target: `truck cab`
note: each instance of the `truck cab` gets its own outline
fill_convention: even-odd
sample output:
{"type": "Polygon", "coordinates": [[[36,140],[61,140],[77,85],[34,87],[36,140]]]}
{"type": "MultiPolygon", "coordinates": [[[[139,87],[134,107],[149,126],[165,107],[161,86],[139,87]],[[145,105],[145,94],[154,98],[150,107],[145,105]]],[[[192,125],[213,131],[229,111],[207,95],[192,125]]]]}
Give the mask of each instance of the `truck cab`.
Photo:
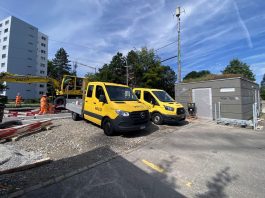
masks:
{"type": "Polygon", "coordinates": [[[138,88],[134,88],[133,91],[140,101],[146,105],[149,109],[153,123],[157,124],[161,124],[165,122],[174,122],[181,121],[185,120],[186,116],[185,110],[181,104],[176,102],[175,100],[171,98],[169,94],[163,90],[158,89],[138,88]]]}
{"type": "Polygon", "coordinates": [[[92,122],[102,127],[106,135],[113,135],[116,131],[125,132],[131,131],[142,130],[146,128],[150,123],[150,115],[148,109],[145,105],[140,102],[131,89],[127,86],[119,84],[112,83],[96,82],[90,82],[87,86],[86,92],[83,97],[83,101],[81,103],[77,101],[73,103],[73,100],[66,103],[66,108],[73,112],[73,118],[75,121],[77,117],[82,117],[87,120],[92,122]]]}

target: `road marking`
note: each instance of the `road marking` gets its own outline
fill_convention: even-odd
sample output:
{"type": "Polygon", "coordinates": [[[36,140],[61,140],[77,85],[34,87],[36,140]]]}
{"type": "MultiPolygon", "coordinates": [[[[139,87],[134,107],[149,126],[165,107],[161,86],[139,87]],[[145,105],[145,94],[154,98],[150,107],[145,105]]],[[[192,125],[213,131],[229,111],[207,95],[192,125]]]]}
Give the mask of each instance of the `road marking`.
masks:
{"type": "Polygon", "coordinates": [[[188,182],[187,181],[186,186],[191,187],[192,186],[192,182],[188,182]]]}
{"type": "Polygon", "coordinates": [[[158,171],[157,172],[163,173],[166,171],[164,169],[148,161],[143,159],[142,162],[146,165],[154,170],[158,171]]]}

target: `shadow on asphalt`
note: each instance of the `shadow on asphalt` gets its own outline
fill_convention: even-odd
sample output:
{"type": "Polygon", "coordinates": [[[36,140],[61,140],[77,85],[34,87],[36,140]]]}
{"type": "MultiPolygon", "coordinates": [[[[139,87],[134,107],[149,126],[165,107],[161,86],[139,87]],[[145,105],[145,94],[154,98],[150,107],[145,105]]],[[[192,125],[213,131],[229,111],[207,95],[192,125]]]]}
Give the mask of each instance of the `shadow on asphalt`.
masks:
{"type": "MultiPolygon", "coordinates": [[[[146,136],[151,134],[159,130],[159,127],[151,122],[150,121],[150,126],[148,126],[148,128],[144,130],[133,131],[127,132],[117,132],[113,135],[114,137],[117,136],[121,136],[125,138],[135,138],[143,136],[146,136]]],[[[88,124],[90,124],[96,127],[100,128],[101,127],[87,120],[82,120],[84,121],[88,124]]],[[[102,132],[102,135],[104,135],[103,131],[101,128],[102,132]]]]}
{"type": "Polygon", "coordinates": [[[224,198],[228,197],[225,192],[225,188],[231,183],[235,180],[237,180],[239,176],[237,175],[232,176],[229,172],[230,168],[231,167],[227,167],[225,168],[219,172],[218,171],[214,177],[212,177],[211,181],[207,181],[206,185],[208,189],[208,191],[204,193],[195,195],[198,198],[206,198],[213,197],[224,198]]]}
{"type": "Polygon", "coordinates": [[[121,135],[126,138],[135,138],[143,136],[146,136],[151,134],[159,130],[159,127],[156,125],[152,123],[151,122],[149,127],[148,125],[148,128],[144,130],[134,131],[126,133],[118,133],[118,135],[121,135]]]}
{"type": "MultiPolygon", "coordinates": [[[[153,170],[151,174],[153,176],[157,178],[164,183],[174,189],[180,189],[180,186],[177,185],[177,178],[169,174],[161,173],[154,170],[153,170]]],[[[172,165],[177,163],[178,158],[172,155],[168,158],[170,159],[165,159],[158,163],[158,166],[162,168],[168,172],[168,173],[173,172],[174,167],[172,165]]]]}
{"type": "MultiPolygon", "coordinates": [[[[105,162],[87,170],[65,179],[57,183],[27,193],[22,197],[37,197],[44,198],[53,197],[57,198],[62,197],[91,197],[95,198],[100,197],[100,198],[119,197],[148,197],[159,198],[163,197],[170,198],[186,197],[173,189],[170,185],[163,183],[158,179],[143,171],[133,164],[120,156],[118,156],[112,160],[105,162]]],[[[99,156],[116,156],[116,153],[108,147],[103,147],[80,155],[56,161],[52,163],[53,165],[48,169],[46,174],[53,176],[53,172],[57,170],[66,170],[70,168],[72,171],[90,164],[88,158],[91,158],[99,156]]],[[[38,169],[32,169],[31,172],[36,174],[31,175],[32,179],[38,177],[39,181],[40,182],[45,180],[38,174],[38,169]]],[[[67,171],[63,171],[60,175],[67,173],[67,171]]],[[[23,174],[24,178],[30,175],[23,174]]]]}
{"type": "Polygon", "coordinates": [[[184,126],[189,124],[190,123],[186,120],[178,122],[168,122],[163,124],[163,125],[174,126],[184,126]]]}

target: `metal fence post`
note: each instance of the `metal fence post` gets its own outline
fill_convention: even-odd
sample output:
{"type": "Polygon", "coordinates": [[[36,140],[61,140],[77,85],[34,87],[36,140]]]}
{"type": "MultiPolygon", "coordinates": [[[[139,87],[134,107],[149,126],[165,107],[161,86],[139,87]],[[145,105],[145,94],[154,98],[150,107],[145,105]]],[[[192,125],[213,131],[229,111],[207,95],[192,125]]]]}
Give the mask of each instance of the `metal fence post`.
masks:
{"type": "Polygon", "coordinates": [[[217,123],[217,106],[215,102],[215,119],[217,123]]]}
{"type": "Polygon", "coordinates": [[[218,119],[221,119],[221,102],[218,102],[219,108],[219,114],[218,119]]]}

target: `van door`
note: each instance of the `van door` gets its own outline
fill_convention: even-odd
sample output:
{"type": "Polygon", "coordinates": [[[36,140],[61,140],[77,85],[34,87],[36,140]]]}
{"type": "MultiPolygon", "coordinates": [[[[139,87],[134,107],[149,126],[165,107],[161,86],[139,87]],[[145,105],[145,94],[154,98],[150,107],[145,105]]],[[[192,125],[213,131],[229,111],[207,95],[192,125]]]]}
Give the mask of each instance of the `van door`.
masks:
{"type": "Polygon", "coordinates": [[[92,111],[92,105],[93,99],[94,85],[89,85],[87,89],[87,92],[84,103],[85,103],[84,106],[83,112],[84,114],[84,118],[88,120],[92,121],[93,117],[91,116],[92,114],[91,115],[92,111]]]}
{"type": "Polygon", "coordinates": [[[101,85],[96,85],[95,92],[95,94],[92,101],[92,107],[93,105],[92,111],[94,119],[93,119],[96,124],[101,125],[101,122],[104,115],[104,105],[106,105],[107,104],[99,101],[100,95],[104,95],[106,99],[106,95],[104,89],[101,85]]]}
{"type": "Polygon", "coordinates": [[[144,91],[143,96],[143,103],[148,106],[149,109],[152,113],[154,106],[159,104],[154,97],[149,91],[144,91]]]}

